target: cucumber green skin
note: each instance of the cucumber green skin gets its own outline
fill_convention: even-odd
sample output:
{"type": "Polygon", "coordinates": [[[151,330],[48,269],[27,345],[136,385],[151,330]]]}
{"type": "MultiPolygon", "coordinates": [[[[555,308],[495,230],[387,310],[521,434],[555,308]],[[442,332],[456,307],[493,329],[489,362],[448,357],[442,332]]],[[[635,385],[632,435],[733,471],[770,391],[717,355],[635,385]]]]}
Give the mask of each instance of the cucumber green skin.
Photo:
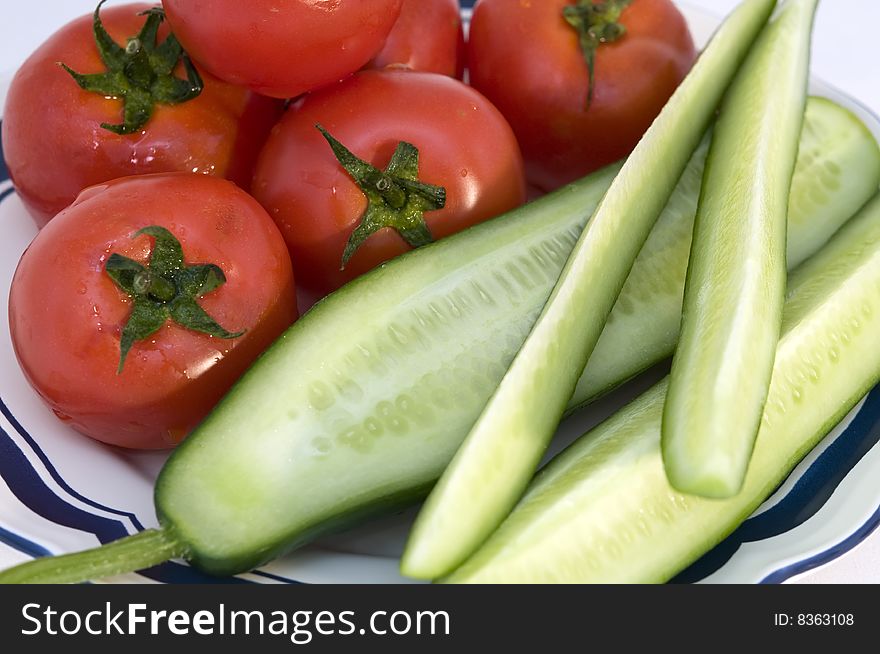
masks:
{"type": "Polygon", "coordinates": [[[799,462],[880,379],[880,346],[876,337],[880,324],[880,199],[879,195],[820,252],[792,274],[769,395],[752,459],[742,491],[732,499],[714,500],[679,493],[669,483],[664,472],[660,443],[661,419],[668,383],[666,379],[573,444],[539,473],[522,502],[482,548],[445,581],[475,583],[646,583],[667,581],[726,537],[764,501],[799,462]]]}
{"type": "Polygon", "coordinates": [[[726,89],[774,7],[776,0],[745,0],[722,24],[691,70],[630,155],[582,233],[544,309],[498,387],[418,515],[401,561],[401,571],[408,576],[429,580],[446,574],[465,561],[506,517],[524,491],[548,445],[638,255],[705,132],[726,89]]]}
{"type": "Polygon", "coordinates": [[[818,0],[788,0],[765,28],[728,90],[715,126],[702,185],[685,288],[680,341],[674,357],[664,413],[662,447],[666,471],[671,484],[681,492],[722,499],[735,495],[742,485],[767,397],[782,317],[786,279],[786,231],[789,197],[805,107],[812,25],[818,0]]]}
{"type": "MultiPolygon", "coordinates": [[[[157,482],[156,505],[162,524],[189,547],[189,557],[204,570],[231,575],[252,568],[323,533],[334,531],[369,516],[389,511],[422,498],[446,466],[505,371],[550,292],[584,222],[607,189],[618,168],[612,167],[517,211],[405,255],[340,290],[310,311],[266,353],[197,431],[175,451],[157,482]],[[405,375],[395,376],[377,360],[375,370],[361,368],[350,372],[365,396],[350,409],[334,401],[335,410],[345,408],[360,426],[372,417],[383,425],[384,435],[366,441],[335,424],[335,411],[309,407],[307,381],[321,381],[321,370],[359,362],[361,342],[376,354],[380,347],[399,363],[406,356],[405,375]],[[445,319],[433,318],[425,356],[397,355],[388,327],[412,315],[411,306],[427,306],[432,300],[445,319]],[[385,401],[395,405],[402,394],[414,399],[408,411],[425,412],[417,429],[395,435],[385,401]],[[471,311],[455,318],[449,301],[459,295],[480,299],[475,282],[497,303],[471,302],[471,311]],[[289,436],[279,447],[257,446],[283,429],[289,436]],[[279,457],[296,449],[304,454],[287,463],[279,457]],[[317,440],[319,446],[333,445],[331,452],[319,453],[310,444],[317,440]],[[288,407],[298,412],[295,420],[285,413],[288,407]],[[277,477],[277,493],[267,486],[277,477]]],[[[698,153],[672,199],[637,262],[588,367],[592,380],[579,386],[571,406],[585,402],[669,355],[675,345],[689,244],[703,162],[698,153]]],[[[857,119],[834,103],[813,98],[808,105],[806,131],[792,193],[790,244],[804,258],[812,253],[869,198],[880,183],[880,149],[857,119]],[[825,171],[830,161],[838,175],[825,171]]]]}

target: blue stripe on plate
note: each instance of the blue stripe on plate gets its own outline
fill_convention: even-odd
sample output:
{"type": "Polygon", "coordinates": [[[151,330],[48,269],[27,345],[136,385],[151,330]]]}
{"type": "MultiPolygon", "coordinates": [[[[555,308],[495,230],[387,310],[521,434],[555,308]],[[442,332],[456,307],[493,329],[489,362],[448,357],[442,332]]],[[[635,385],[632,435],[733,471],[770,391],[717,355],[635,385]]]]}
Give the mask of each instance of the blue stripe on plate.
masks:
{"type": "Polygon", "coordinates": [[[82,495],[73,489],[63,478],[51,462],[49,458],[37,444],[35,440],[23,427],[11,412],[0,396],[0,411],[7,419],[13,427],[25,440],[44,465],[52,478],[57,483],[68,493],[73,497],[97,509],[118,515],[129,519],[136,528],[140,530],[144,528],[136,516],[132,513],[106,506],[82,495]]]}
{"type": "Polygon", "coordinates": [[[22,504],[41,516],[59,525],[92,533],[104,542],[127,536],[128,532],[119,520],[97,515],[71,505],[53,492],[38,475],[33,465],[6,432],[0,427],[0,473],[12,492],[22,504]]]}
{"type": "Polygon", "coordinates": [[[260,577],[279,582],[289,584],[302,584],[303,582],[296,581],[289,578],[270,573],[260,570],[253,570],[250,574],[260,577]]]}
{"type": "MultiPolygon", "coordinates": [[[[102,544],[130,535],[123,523],[119,520],[93,514],[70,504],[56,494],[45,484],[28,458],[16,445],[7,432],[0,427],[0,474],[12,492],[22,504],[42,517],[56,524],[94,534],[102,544]]],[[[220,579],[206,575],[186,565],[171,562],[140,572],[143,576],[167,583],[251,583],[238,578],[220,579]]],[[[44,547],[38,551],[19,550],[34,556],[43,556],[51,554],[44,547]]],[[[22,536],[6,532],[24,542],[28,541],[22,536]]],[[[37,447],[41,459],[46,455],[37,447]]],[[[91,501],[92,506],[101,506],[91,501]]]]}
{"type": "Polygon", "coordinates": [[[19,535],[7,530],[0,525],[0,542],[22,553],[32,557],[51,556],[51,552],[40,545],[19,535]]]}
{"type": "MultiPolygon", "coordinates": [[[[767,511],[746,521],[726,539],[674,579],[675,584],[698,581],[717,571],[729,560],[744,543],[769,539],[791,530],[813,517],[825,504],[851,470],[880,440],[880,388],[875,388],[867,397],[863,406],[850,424],[801,476],[788,494],[767,511]]],[[[833,558],[842,554],[844,550],[838,552],[833,558]]]]}
{"type": "Polygon", "coordinates": [[[794,576],[816,568],[837,558],[856,547],[875,531],[880,525],[880,508],[878,508],[865,524],[850,536],[834,546],[805,560],[799,561],[776,571],[764,578],[760,583],[765,584],[778,584],[794,576]]]}

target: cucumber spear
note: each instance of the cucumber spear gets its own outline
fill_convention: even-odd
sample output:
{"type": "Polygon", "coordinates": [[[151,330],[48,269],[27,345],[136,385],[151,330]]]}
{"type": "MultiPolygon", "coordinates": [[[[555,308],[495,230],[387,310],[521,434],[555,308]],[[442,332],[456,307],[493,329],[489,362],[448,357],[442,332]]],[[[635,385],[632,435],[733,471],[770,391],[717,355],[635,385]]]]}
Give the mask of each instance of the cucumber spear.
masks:
{"type": "Polygon", "coordinates": [[[742,486],[766,400],[780,328],[786,281],[786,233],[788,202],[806,101],[811,31],[818,0],[787,0],[765,29],[734,80],[722,104],[708,156],[696,219],[685,291],[680,342],[675,353],[664,412],[662,444],[665,468],[671,484],[680,491],[711,498],[734,496],[742,486]]]}
{"type": "Polygon", "coordinates": [[[667,581],[730,534],[770,496],[790,472],[880,379],[880,346],[876,336],[880,328],[880,194],[815,256],[792,273],[784,309],[782,336],[778,344],[769,395],[751,463],[741,493],[724,500],[682,494],[671,487],[662,466],[660,441],[661,419],[668,383],[665,379],[574,443],[541,470],[517,508],[478,552],[445,581],[477,583],[647,583],[667,581]]]}
{"type": "Polygon", "coordinates": [[[582,233],[544,309],[491,399],[418,516],[402,560],[401,571],[408,576],[431,579],[447,574],[471,554],[503,520],[523,493],[556,429],[577,382],[599,338],[617,298],[640,251],[711,120],[724,93],[775,6],[775,0],[745,0],[725,20],[691,70],[627,160],[582,233]]]}

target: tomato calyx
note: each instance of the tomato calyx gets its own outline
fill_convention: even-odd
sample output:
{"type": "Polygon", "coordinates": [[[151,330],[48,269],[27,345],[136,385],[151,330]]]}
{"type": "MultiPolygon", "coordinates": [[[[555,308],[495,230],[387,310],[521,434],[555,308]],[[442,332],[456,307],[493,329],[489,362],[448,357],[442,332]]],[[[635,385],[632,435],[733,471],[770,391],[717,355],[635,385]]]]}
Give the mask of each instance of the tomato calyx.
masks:
{"type": "Polygon", "coordinates": [[[577,0],[576,2],[563,8],[563,19],[577,32],[580,48],[588,70],[589,79],[586,103],[586,109],[589,109],[592,103],[595,80],[595,55],[600,45],[616,41],[625,35],[626,27],[618,21],[622,12],[633,0],[604,0],[597,2],[590,0],[577,0]]]}
{"type": "Polygon", "coordinates": [[[338,161],[363,192],[368,200],[368,206],[345,246],[340,269],[344,270],[349,260],[368,237],[383,228],[393,228],[413,249],[431,243],[433,238],[424,218],[424,212],[442,209],[446,202],[446,189],[442,187],[422,182],[418,179],[419,151],[413,144],[400,141],[384,172],[357,157],[320,125],[315,125],[329,144],[338,161]]]}
{"type": "Polygon", "coordinates": [[[191,100],[200,94],[204,85],[200,75],[174,35],[170,34],[161,44],[157,43],[158,28],[164,19],[163,9],[156,7],[141,13],[146,16],[146,21],[137,36],[129,38],[125,48],[116,43],[104,28],[100,16],[100,9],[106,0],[100,0],[93,15],[93,30],[98,51],[107,69],[105,73],[79,74],[63,63],[59,63],[83,90],[123,100],[123,122],[119,124],[102,123],[101,127],[117,134],[124,135],[139,131],[149,120],[156,104],[176,105],[191,100]],[[173,76],[173,70],[181,59],[188,77],[184,79],[173,76]]]}
{"type": "Polygon", "coordinates": [[[132,238],[144,235],[153,236],[155,243],[147,266],[117,253],[111,255],[105,265],[106,272],[120,289],[132,298],[132,311],[122,331],[120,346],[121,352],[117,373],[121,374],[128,353],[134,343],[147,338],[160,329],[169,319],[185,328],[219,338],[230,339],[244,335],[243,331],[232,333],[220,326],[195,300],[221,286],[227,281],[223,271],[215,264],[185,265],[181,244],[170,231],[160,226],[148,226],[136,232],[132,238]]]}

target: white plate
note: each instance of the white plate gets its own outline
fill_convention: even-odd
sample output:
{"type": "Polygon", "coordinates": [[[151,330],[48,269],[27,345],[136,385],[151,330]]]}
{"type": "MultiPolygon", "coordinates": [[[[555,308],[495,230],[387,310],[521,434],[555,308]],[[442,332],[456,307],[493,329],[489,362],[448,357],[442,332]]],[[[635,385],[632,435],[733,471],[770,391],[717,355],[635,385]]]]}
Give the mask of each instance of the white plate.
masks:
{"type": "MultiPolygon", "coordinates": [[[[41,554],[78,551],[157,524],[152,503],[152,484],[166,454],[125,452],[89,441],[61,424],[30,389],[16,363],[10,342],[6,310],[0,310],[0,517],[0,561],[4,565],[41,554]]],[[[855,546],[880,524],[880,446],[880,389],[875,389],[796,470],[774,496],[729,539],[682,575],[679,579],[724,582],[777,582],[831,560],[855,546]]],[[[410,511],[316,543],[238,580],[262,582],[400,582],[396,563],[413,515],[410,511]]],[[[16,262],[37,231],[0,168],[0,287],[4,307],[16,262]]],[[[563,424],[554,452],[650,383],[644,378],[563,424]]],[[[210,580],[184,564],[172,562],[141,574],[126,575],[117,580],[186,582],[210,580]]],[[[810,92],[828,97],[854,110],[880,138],[880,120],[865,108],[823,82],[814,80],[810,92]]],[[[683,7],[697,42],[703,44],[718,23],[718,18],[687,6],[683,7]]]]}

